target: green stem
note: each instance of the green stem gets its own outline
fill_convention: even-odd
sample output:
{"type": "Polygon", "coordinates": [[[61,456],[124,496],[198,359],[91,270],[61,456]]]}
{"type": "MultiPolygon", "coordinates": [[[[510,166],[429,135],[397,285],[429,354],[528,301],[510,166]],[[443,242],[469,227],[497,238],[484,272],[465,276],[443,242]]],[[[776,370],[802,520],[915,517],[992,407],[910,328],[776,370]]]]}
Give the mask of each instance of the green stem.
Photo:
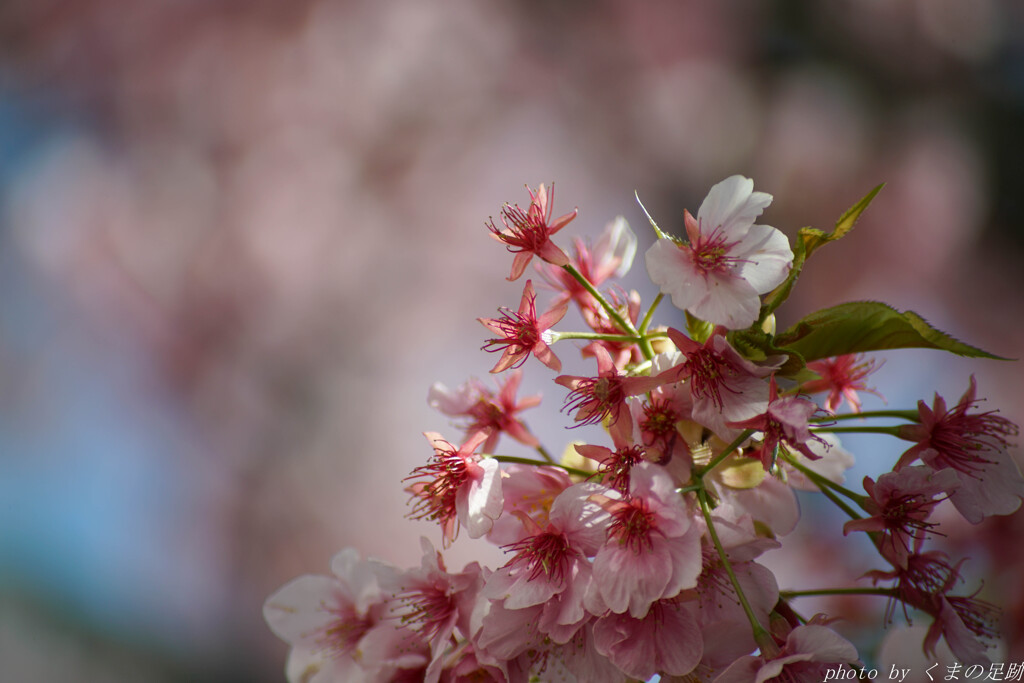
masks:
{"type": "Polygon", "coordinates": [[[659,292],[651,304],[651,305],[641,321],[638,331],[642,334],[645,334],[652,320],[654,312],[663,299],[665,294],[659,292]]]}
{"type": "Polygon", "coordinates": [[[870,433],[885,434],[899,437],[899,426],[884,427],[882,426],[861,426],[859,427],[816,427],[811,431],[815,432],[842,433],[870,433]]]}
{"type": "Polygon", "coordinates": [[[554,459],[548,451],[542,445],[538,444],[536,447],[536,449],[541,456],[547,461],[553,465],[560,466],[554,459]]]}
{"type": "Polygon", "coordinates": [[[863,418],[894,418],[903,419],[914,422],[919,422],[919,412],[915,410],[879,410],[877,411],[867,411],[856,413],[850,413],[838,414],[812,418],[810,422],[827,422],[863,418]]]}
{"type": "Polygon", "coordinates": [[[822,596],[831,595],[875,595],[893,597],[895,593],[894,588],[886,588],[878,587],[866,588],[836,588],[820,589],[785,591],[780,591],[780,598],[787,599],[798,597],[822,596]]]}
{"type": "Polygon", "coordinates": [[[815,483],[817,484],[821,493],[844,512],[852,519],[862,519],[862,517],[827,487],[816,481],[815,483]]]}
{"type": "Polygon", "coordinates": [[[569,339],[595,340],[615,342],[640,343],[641,338],[628,335],[605,334],[601,333],[585,332],[557,332],[551,331],[551,343],[569,339]]]}
{"type": "Polygon", "coordinates": [[[638,337],[639,335],[637,331],[631,323],[623,317],[587,279],[571,264],[566,264],[563,268],[573,276],[600,304],[621,329],[628,334],[638,337]]]}
{"type": "MultiPolygon", "coordinates": [[[[550,466],[550,463],[521,457],[489,454],[484,454],[484,457],[488,457],[501,462],[531,465],[536,466],[550,466]]],[[[593,473],[562,464],[555,465],[565,470],[569,473],[584,477],[591,477],[593,473]]]]}
{"type": "Polygon", "coordinates": [[[707,528],[720,560],[729,577],[731,584],[752,628],[755,641],[762,649],[766,656],[771,656],[773,650],[777,651],[777,647],[770,633],[761,625],[743,591],[733,569],[715,528],[708,501],[706,489],[702,488],[697,492],[702,513],[705,519],[707,528]]]}
{"type": "Polygon", "coordinates": [[[788,463],[807,477],[820,488],[827,488],[836,491],[863,508],[866,500],[866,496],[858,494],[834,482],[814,471],[798,461],[794,456],[786,454],[785,458],[788,463]]]}
{"type": "Polygon", "coordinates": [[[709,473],[730,455],[738,449],[741,444],[745,441],[753,434],[754,430],[749,429],[744,431],[720,453],[711,460],[706,467],[701,470],[696,476],[701,479],[709,473]]]}

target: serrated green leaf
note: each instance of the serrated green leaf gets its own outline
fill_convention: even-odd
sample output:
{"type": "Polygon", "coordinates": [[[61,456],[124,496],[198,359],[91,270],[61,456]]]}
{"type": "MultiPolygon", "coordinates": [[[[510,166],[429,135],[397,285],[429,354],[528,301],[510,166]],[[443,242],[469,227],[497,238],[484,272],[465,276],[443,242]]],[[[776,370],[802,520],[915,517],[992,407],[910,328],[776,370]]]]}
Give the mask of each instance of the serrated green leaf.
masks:
{"type": "Polygon", "coordinates": [[[784,350],[798,352],[806,362],[845,354],[903,348],[930,348],[948,351],[963,356],[1009,360],[964,343],[933,327],[913,311],[901,312],[884,303],[869,301],[845,303],[810,314],[774,339],[776,346],[784,350]]]}
{"type": "Polygon", "coordinates": [[[884,186],[884,183],[878,185],[841,216],[831,233],[809,227],[801,228],[793,247],[794,259],[791,271],[783,283],[767,294],[762,304],[759,320],[763,320],[780,306],[788,297],[796,281],[800,275],[804,264],[813,252],[828,243],[840,239],[850,232],[860,216],[884,186]]]}

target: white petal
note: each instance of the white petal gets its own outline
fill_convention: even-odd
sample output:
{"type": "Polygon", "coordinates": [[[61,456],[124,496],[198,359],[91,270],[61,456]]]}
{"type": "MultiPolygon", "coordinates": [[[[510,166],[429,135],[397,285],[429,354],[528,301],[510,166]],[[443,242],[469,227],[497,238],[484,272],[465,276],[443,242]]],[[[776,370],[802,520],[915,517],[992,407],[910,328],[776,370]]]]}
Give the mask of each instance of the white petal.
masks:
{"type": "Polygon", "coordinates": [[[753,181],[740,175],[734,175],[713,186],[697,212],[702,234],[707,234],[720,227],[726,235],[733,238],[741,236],[772,201],[772,196],[762,192],[753,192],[753,181]]]}
{"type": "Polygon", "coordinates": [[[653,283],[659,287],[661,292],[671,296],[673,304],[681,310],[687,310],[706,297],[707,289],[703,275],[699,273],[693,264],[688,252],[678,246],[669,239],[658,239],[648,250],[645,255],[645,261],[649,277],[653,283]]]}
{"type": "Polygon", "coordinates": [[[634,260],[637,247],[637,238],[624,217],[618,215],[612,222],[607,225],[594,249],[594,253],[598,261],[616,258],[620,260],[619,264],[614,273],[616,277],[623,277],[630,269],[634,260]]]}
{"type": "Polygon", "coordinates": [[[760,309],[760,299],[751,285],[741,278],[727,274],[714,274],[706,277],[703,299],[688,308],[691,313],[701,319],[716,325],[723,325],[730,329],[744,329],[756,322],[760,309]]]}
{"type": "Polygon", "coordinates": [[[480,460],[477,464],[484,472],[480,480],[464,485],[465,495],[460,491],[457,499],[457,510],[460,514],[460,520],[465,524],[470,538],[479,538],[488,532],[497,518],[501,515],[503,504],[500,467],[498,461],[489,458],[480,460]],[[465,500],[464,511],[459,509],[461,500],[465,500]]]}
{"type": "Polygon", "coordinates": [[[730,257],[745,259],[735,268],[735,273],[749,282],[758,294],[767,293],[784,281],[790,271],[794,257],[787,237],[780,231],[769,226],[753,225],[743,240],[730,251],[730,257]]]}
{"type": "Polygon", "coordinates": [[[332,605],[335,601],[331,598],[338,589],[338,581],[329,577],[313,575],[304,575],[293,580],[268,597],[263,608],[264,618],[271,629],[278,637],[292,644],[315,641],[321,631],[334,619],[333,615],[324,609],[325,602],[332,605]]]}

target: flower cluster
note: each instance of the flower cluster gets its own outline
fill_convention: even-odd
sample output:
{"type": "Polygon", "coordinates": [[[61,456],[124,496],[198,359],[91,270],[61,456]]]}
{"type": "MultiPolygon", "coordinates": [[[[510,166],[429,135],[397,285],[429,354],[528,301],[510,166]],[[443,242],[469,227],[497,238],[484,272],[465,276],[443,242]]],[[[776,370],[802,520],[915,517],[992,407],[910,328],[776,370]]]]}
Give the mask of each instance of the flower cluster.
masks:
{"type": "Polygon", "coordinates": [[[647,272],[660,291],[644,313],[639,293],[598,289],[630,268],[638,242],[622,218],[614,220],[594,247],[577,240],[570,255],[550,239],[576,215],[576,210],[552,221],[552,196],[543,185],[531,192],[528,209],[506,206],[491,234],[515,254],[510,280],[519,278],[535,255],[537,273],[555,293],[542,314],[532,280],[526,281],[518,310],[480,321],[492,336],[482,349],[502,353],[492,371],[505,375],[495,391],[475,378],[453,390],[435,383],[428,401],[464,430],[457,440],[426,432],[433,453],[405,479],[413,517],[437,523],[445,547],[461,532],[501,546],[507,562],[496,568],[471,565],[450,572],[437,548],[424,538],[422,566],[405,571],[345,549],[332,561],[333,576],[303,576],[282,587],[264,605],[267,622],[292,647],[286,674],[293,683],[420,681],[572,681],[606,683],[650,680],[729,683],[824,680],[826,670],[859,666],[857,649],[834,629],[829,615],[800,616],[800,590],[780,590],[774,573],[757,561],[764,551],[779,548],[800,519],[794,489],[820,491],[850,517],[842,531],[867,535],[887,568],[869,572],[862,587],[834,589],[889,596],[888,622],[898,609],[932,619],[922,648],[931,654],[941,638],[964,663],[983,663],[995,630],[996,607],[958,591],[961,564],[926,546],[936,532],[935,508],[947,499],[971,523],[1016,510],[1024,493],[1024,482],[1007,448],[1018,427],[993,411],[978,411],[974,382],[952,410],[941,397],[914,410],[862,411],[859,396],[876,364],[866,352],[915,346],[992,357],[933,329],[918,316],[873,302],[854,302],[811,314],[786,331],[775,331],[774,312],[785,300],[814,250],[847,234],[875,192],[845,213],[832,233],[804,228],[793,245],[781,231],[755,222],[773,198],[737,175],[714,186],[696,213],[684,215],[685,238],[667,235],[652,221],[657,238],[646,254],[647,272]],[[557,375],[571,425],[603,425],[605,438],[574,444],[560,462],[550,455],[520,413],[541,404],[540,397],[517,398],[524,366],[562,371],[552,346],[564,340],[583,340],[582,355],[595,364],[593,375],[557,375]],[[845,487],[842,474],[854,462],[835,434],[860,430],[889,433],[914,444],[884,474],[864,480],[864,494],[845,487]],[[538,453],[534,459],[501,455],[497,447],[506,436],[538,453]],[[666,294],[680,311],[663,327],[653,327],[654,315],[666,294]],[[555,332],[572,303],[589,330],[555,332]],[[898,420],[893,426],[839,427],[848,419],[898,420]],[[852,412],[837,413],[844,398],[852,412]]]}

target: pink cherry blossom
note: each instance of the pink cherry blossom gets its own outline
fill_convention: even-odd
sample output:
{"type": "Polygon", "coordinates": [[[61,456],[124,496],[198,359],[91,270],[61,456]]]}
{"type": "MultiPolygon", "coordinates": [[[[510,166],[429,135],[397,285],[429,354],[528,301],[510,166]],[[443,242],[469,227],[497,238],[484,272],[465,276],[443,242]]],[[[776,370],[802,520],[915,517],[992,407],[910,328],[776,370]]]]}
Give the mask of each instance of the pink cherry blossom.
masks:
{"type": "Polygon", "coordinates": [[[417,468],[405,479],[414,481],[406,490],[413,495],[412,518],[436,521],[441,525],[445,542],[450,543],[455,539],[460,525],[465,525],[471,538],[478,538],[487,533],[502,511],[502,493],[500,468],[496,460],[480,457],[474,453],[487,436],[483,433],[478,433],[457,449],[436,432],[424,432],[425,436],[434,448],[434,454],[428,464],[417,468]]]}
{"type": "Polygon", "coordinates": [[[648,460],[664,465],[673,464],[673,473],[683,481],[689,477],[690,455],[688,444],[679,431],[679,424],[685,420],[691,420],[693,404],[689,387],[679,382],[660,386],[650,392],[648,399],[634,404],[634,419],[640,439],[645,449],[648,460]]]}
{"type": "Polygon", "coordinates": [[[742,421],[728,422],[729,426],[742,429],[752,429],[761,433],[761,444],[748,456],[759,458],[766,472],[770,471],[775,462],[775,455],[780,446],[792,448],[812,460],[821,457],[808,447],[810,442],[821,439],[809,432],[809,419],[818,409],[816,405],[807,400],[796,397],[779,397],[777,387],[773,376],[770,382],[770,401],[765,412],[757,417],[742,421]]]}
{"type": "Polygon", "coordinates": [[[821,683],[825,678],[826,671],[840,665],[856,663],[858,657],[856,649],[851,643],[826,626],[816,623],[813,618],[810,623],[794,628],[788,635],[779,653],[773,656],[747,656],[738,659],[715,679],[715,683],[765,683],[772,681],[791,683],[821,683]]]}
{"type": "Polygon", "coordinates": [[[536,192],[527,187],[531,200],[528,209],[524,212],[518,205],[512,206],[507,204],[502,208],[501,219],[504,229],[498,228],[492,220],[487,224],[492,236],[499,241],[504,243],[509,252],[516,254],[508,281],[513,281],[521,276],[534,255],[556,266],[563,266],[569,263],[567,255],[551,241],[550,237],[560,230],[578,214],[576,209],[552,221],[552,207],[548,204],[553,201],[553,188],[549,199],[546,188],[542,183],[536,192]]]}
{"type": "Polygon", "coordinates": [[[501,433],[505,433],[526,446],[535,447],[540,443],[517,416],[521,411],[537,406],[542,401],[539,395],[518,399],[516,395],[522,379],[522,371],[518,369],[508,374],[504,382],[499,381],[499,390],[496,395],[474,377],[453,391],[437,381],[428,392],[428,404],[449,416],[469,418],[465,427],[467,439],[477,432],[484,432],[489,435],[483,446],[484,453],[494,453],[501,433]]]}
{"type": "Polygon", "coordinates": [[[843,534],[853,531],[880,532],[879,550],[886,559],[901,567],[906,568],[907,560],[915,540],[923,539],[928,531],[937,525],[927,521],[934,507],[946,497],[935,497],[954,489],[959,485],[959,480],[953,470],[934,471],[929,468],[916,466],[884,474],[876,482],[869,477],[864,478],[864,487],[869,497],[865,503],[865,509],[871,516],[862,519],[846,521],[843,534]]]}
{"type": "Polygon", "coordinates": [[[824,404],[825,411],[834,413],[844,398],[853,412],[860,412],[862,405],[857,391],[863,391],[882,398],[880,394],[866,385],[863,380],[881,366],[873,359],[862,362],[862,357],[854,353],[815,361],[807,364],[808,369],[820,374],[820,379],[807,382],[802,385],[802,390],[808,393],[829,392],[824,404]]]}
{"type": "Polygon", "coordinates": [[[613,664],[634,679],[648,680],[656,673],[681,676],[692,671],[700,661],[704,643],[701,631],[690,604],[677,600],[661,600],[654,603],[643,617],[638,618],[627,614],[609,614],[596,621],[593,628],[596,649],[607,656],[613,664]]]}
{"type": "MultiPolygon", "coordinates": [[[[597,243],[591,248],[581,239],[573,238],[574,252],[569,261],[584,278],[597,289],[612,276],[622,277],[630,270],[636,251],[637,238],[624,218],[620,216],[607,225],[597,243]]],[[[538,266],[543,277],[552,287],[560,292],[555,301],[573,300],[582,311],[597,312],[602,307],[580,282],[564,268],[545,263],[538,266]]]]}
{"type": "Polygon", "coordinates": [[[668,336],[686,360],[680,374],[688,380],[693,403],[692,414],[694,420],[723,436],[733,433],[727,422],[745,420],[759,416],[767,410],[769,398],[769,385],[763,380],[783,363],[782,357],[770,357],[762,364],[756,364],[739,355],[718,328],[702,345],[673,328],[668,328],[668,336]]]}
{"type": "Polygon", "coordinates": [[[481,349],[490,352],[502,351],[502,356],[490,372],[497,373],[511,367],[520,367],[531,353],[540,361],[556,372],[561,371],[561,363],[548,345],[547,331],[564,317],[569,305],[565,302],[554,306],[538,318],[535,305],[536,295],[531,281],[527,280],[517,313],[501,308],[502,317],[497,319],[478,318],[483,325],[500,336],[487,341],[481,349]]]}
{"type": "MultiPolygon", "coordinates": [[[[711,669],[720,670],[736,659],[753,651],[756,645],[747,616],[738,599],[735,588],[717,550],[705,535],[702,551],[703,569],[696,588],[698,599],[698,619],[705,637],[705,648],[701,661],[711,669]]],[[[778,602],[779,590],[772,571],[753,561],[764,552],[782,547],[778,541],[757,535],[751,515],[741,513],[734,506],[723,503],[716,508],[712,516],[719,539],[732,567],[732,571],[759,623],[769,624],[770,615],[778,602]]]]}
{"type": "Polygon", "coordinates": [[[897,566],[892,572],[872,571],[864,575],[874,581],[896,580],[895,597],[887,606],[886,617],[891,622],[897,600],[907,606],[920,610],[932,616],[934,620],[925,637],[923,648],[926,655],[933,657],[938,640],[943,637],[958,660],[966,664],[988,664],[990,660],[985,652],[990,647],[985,641],[993,641],[997,634],[996,625],[999,618],[999,608],[989,603],[970,596],[954,596],[949,594],[961,580],[960,567],[964,561],[952,566],[946,560],[944,553],[937,551],[919,552],[921,540],[916,538],[914,552],[908,556],[905,567],[897,566]]]}
{"type": "Polygon", "coordinates": [[[264,617],[273,632],[292,646],[287,667],[290,682],[331,683],[342,680],[363,683],[392,680],[392,674],[404,669],[422,670],[430,659],[426,643],[416,631],[403,628],[390,615],[396,603],[381,587],[381,574],[387,569],[383,564],[363,561],[354,549],[348,548],[336,555],[331,562],[332,576],[304,575],[288,583],[268,598],[264,606],[264,617]]]}
{"type": "MultiPolygon", "coordinates": [[[[582,483],[566,489],[555,499],[546,525],[541,526],[525,515],[519,516],[530,531],[523,539],[504,547],[513,557],[507,564],[493,573],[488,580],[485,594],[492,599],[502,600],[506,609],[519,609],[549,602],[557,595],[564,593],[575,585],[577,591],[589,583],[592,568],[588,558],[594,555],[605,539],[609,514],[588,499],[597,487],[593,484],[582,483]]],[[[578,605],[562,605],[573,613],[571,617],[557,620],[563,624],[577,623],[583,619],[582,592],[574,596],[578,605]]]]}
{"type": "Polygon", "coordinates": [[[968,389],[953,409],[947,409],[945,400],[936,393],[931,409],[921,400],[918,404],[920,424],[901,426],[898,437],[916,443],[901,456],[894,469],[899,469],[920,458],[932,470],[951,469],[957,473],[960,485],[950,493],[950,499],[959,512],[970,522],[979,523],[985,516],[1010,514],[1018,508],[1024,493],[1024,480],[1015,462],[1008,452],[1009,438],[1019,433],[1017,425],[993,411],[972,411],[980,401],[976,397],[976,383],[972,375],[968,389]]]}
{"type": "Polygon", "coordinates": [[[521,540],[527,532],[523,517],[524,515],[543,528],[548,522],[554,501],[563,491],[571,486],[572,482],[565,470],[559,467],[516,464],[507,464],[503,469],[502,485],[503,499],[503,513],[494,523],[486,538],[492,543],[503,546],[521,540]]]}
{"type": "Polygon", "coordinates": [[[436,551],[427,539],[421,538],[423,556],[420,567],[403,572],[391,571],[381,571],[379,582],[382,589],[393,595],[399,604],[392,610],[404,627],[414,631],[430,645],[433,657],[437,658],[448,645],[457,627],[464,637],[470,636],[470,618],[478,593],[483,585],[482,571],[478,564],[472,562],[460,573],[448,573],[440,553],[436,551]]]}
{"type": "Polygon", "coordinates": [[[650,391],[658,386],[678,379],[679,369],[673,368],[654,376],[629,376],[617,370],[608,352],[602,347],[596,347],[595,352],[598,364],[598,377],[558,376],[555,381],[571,390],[563,410],[576,410],[575,420],[578,425],[596,424],[607,418],[610,428],[622,430],[624,434],[632,431],[631,418],[626,398],[650,391]]]}
{"type": "Polygon", "coordinates": [[[623,440],[622,436],[616,432],[613,436],[616,448],[613,450],[604,446],[588,444],[575,444],[574,449],[581,455],[600,464],[595,475],[603,484],[623,494],[628,494],[630,483],[630,473],[633,467],[645,460],[645,452],[642,446],[623,440]]]}
{"type": "Polygon", "coordinates": [[[630,495],[624,499],[609,489],[601,504],[611,516],[606,541],[594,557],[594,578],[588,600],[588,609],[596,613],[603,612],[605,608],[615,613],[629,612],[633,617],[643,617],[654,602],[677,596],[681,590],[694,587],[702,568],[699,527],[691,522],[691,515],[675,489],[675,484],[659,465],[641,463],[632,469],[630,495]]]}
{"type": "Polygon", "coordinates": [[[646,265],[651,280],[666,294],[670,295],[675,306],[711,323],[733,329],[747,328],[757,320],[760,307],[759,295],[769,292],[785,280],[792,266],[793,256],[786,236],[775,228],[753,224],[755,220],[772,201],[771,195],[753,191],[753,181],[736,174],[713,186],[699,209],[696,220],[686,211],[684,221],[689,242],[665,238],[658,239],[646,253],[646,265]]]}

